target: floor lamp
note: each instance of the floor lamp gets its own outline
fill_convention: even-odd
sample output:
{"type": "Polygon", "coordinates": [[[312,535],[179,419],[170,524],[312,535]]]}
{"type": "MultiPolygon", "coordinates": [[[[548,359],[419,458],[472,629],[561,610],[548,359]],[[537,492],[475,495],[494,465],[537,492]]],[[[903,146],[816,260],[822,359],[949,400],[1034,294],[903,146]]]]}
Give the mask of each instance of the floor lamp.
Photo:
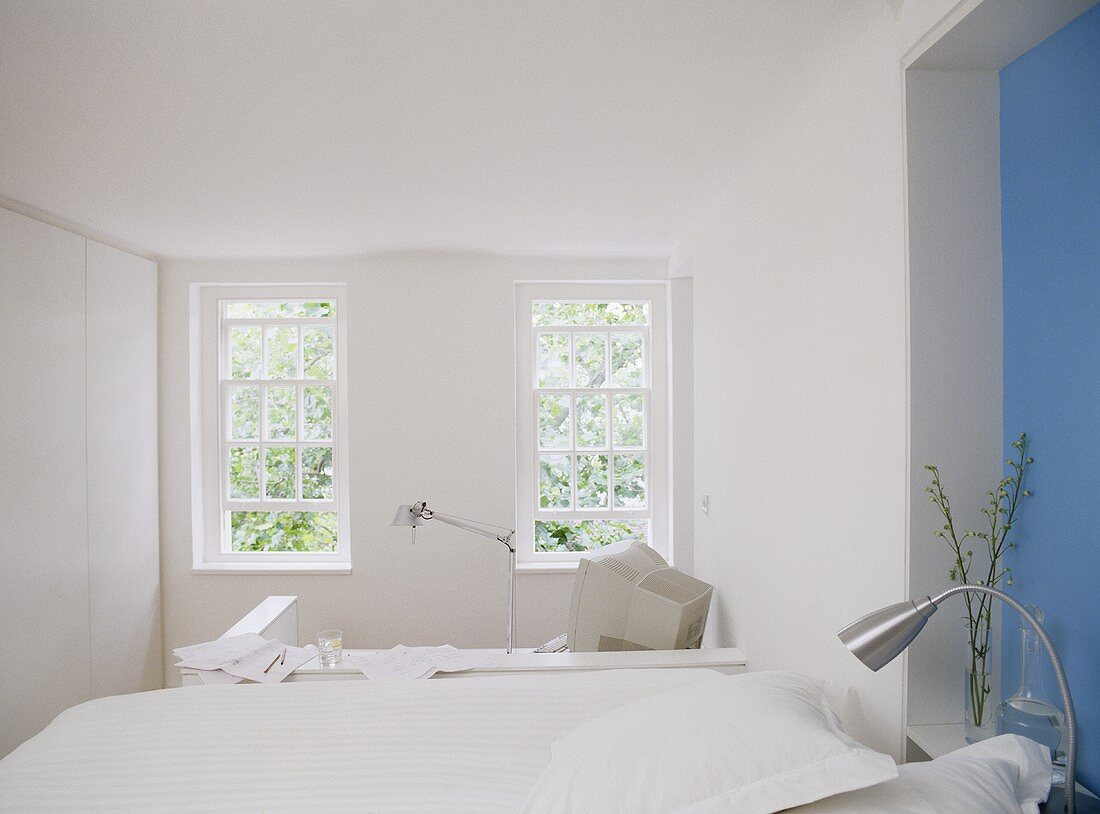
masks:
{"type": "Polygon", "coordinates": [[[513,541],[515,530],[491,524],[436,512],[428,508],[424,500],[413,504],[403,504],[398,507],[391,525],[412,527],[415,541],[415,528],[433,519],[485,537],[492,538],[505,545],[509,552],[509,566],[507,652],[511,653],[513,649],[513,636],[515,624],[515,587],[516,549],[513,541]]]}

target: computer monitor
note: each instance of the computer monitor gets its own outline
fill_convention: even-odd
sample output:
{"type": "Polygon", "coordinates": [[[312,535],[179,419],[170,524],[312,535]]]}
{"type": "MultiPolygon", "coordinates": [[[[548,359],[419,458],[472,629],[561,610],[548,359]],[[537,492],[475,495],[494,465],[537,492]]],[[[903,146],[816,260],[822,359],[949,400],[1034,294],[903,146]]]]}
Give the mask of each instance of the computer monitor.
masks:
{"type": "Polygon", "coordinates": [[[641,650],[692,649],[700,646],[713,591],[712,586],[671,568],[657,552],[640,541],[610,552],[600,552],[580,560],[572,594],[567,639],[568,648],[575,652],[641,650]]]}

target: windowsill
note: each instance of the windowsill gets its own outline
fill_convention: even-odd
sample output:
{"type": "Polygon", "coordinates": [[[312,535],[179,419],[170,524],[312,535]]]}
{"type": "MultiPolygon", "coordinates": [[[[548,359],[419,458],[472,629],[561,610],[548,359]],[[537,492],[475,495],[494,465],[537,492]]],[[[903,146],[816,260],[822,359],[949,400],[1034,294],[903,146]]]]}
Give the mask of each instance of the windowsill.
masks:
{"type": "Polygon", "coordinates": [[[516,567],[517,573],[529,573],[533,574],[544,573],[550,574],[557,573],[572,573],[576,571],[579,563],[575,561],[559,561],[557,562],[523,562],[517,563],[516,567]]]}
{"type": "Polygon", "coordinates": [[[191,570],[191,574],[256,575],[345,575],[353,573],[351,563],[311,562],[297,563],[284,561],[267,563],[261,562],[219,562],[194,565],[191,570]]]}

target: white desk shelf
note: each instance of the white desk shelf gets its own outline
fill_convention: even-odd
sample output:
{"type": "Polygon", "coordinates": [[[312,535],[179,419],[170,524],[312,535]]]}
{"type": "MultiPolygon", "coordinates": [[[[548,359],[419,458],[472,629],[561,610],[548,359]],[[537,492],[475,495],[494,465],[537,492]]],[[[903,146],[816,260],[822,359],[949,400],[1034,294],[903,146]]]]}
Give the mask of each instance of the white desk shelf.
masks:
{"type": "MultiPolygon", "coordinates": [[[[474,650],[484,655],[483,664],[471,670],[453,673],[437,673],[432,679],[453,679],[510,674],[545,674],[620,669],[704,668],[726,673],[746,672],[747,660],[738,648],[716,648],[699,650],[644,651],[565,653],[535,653],[530,650],[517,650],[509,654],[503,649],[474,650]]],[[[223,634],[222,638],[247,633],[256,633],[267,638],[276,638],[287,644],[298,645],[297,620],[297,597],[293,596],[269,597],[223,634]]],[[[316,657],[295,670],[283,681],[353,680],[366,678],[345,656],[341,663],[331,668],[321,667],[316,657]]],[[[201,685],[201,680],[194,670],[183,667],[181,674],[183,686],[201,685]]],[[[354,650],[349,652],[377,652],[370,650],[354,650]]]]}

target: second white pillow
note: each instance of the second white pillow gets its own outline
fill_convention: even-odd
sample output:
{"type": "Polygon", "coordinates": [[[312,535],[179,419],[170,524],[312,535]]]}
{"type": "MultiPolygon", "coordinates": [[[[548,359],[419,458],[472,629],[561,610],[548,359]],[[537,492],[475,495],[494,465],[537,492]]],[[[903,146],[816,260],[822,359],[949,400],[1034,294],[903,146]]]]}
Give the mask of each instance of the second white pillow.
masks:
{"type": "Polygon", "coordinates": [[[529,814],[593,811],[642,813],[732,811],[742,814],[766,814],[896,778],[898,772],[892,758],[861,745],[841,731],[818,682],[797,674],[764,672],[713,678],[676,688],[615,708],[576,727],[552,745],[553,759],[531,790],[523,810],[529,814]]]}

